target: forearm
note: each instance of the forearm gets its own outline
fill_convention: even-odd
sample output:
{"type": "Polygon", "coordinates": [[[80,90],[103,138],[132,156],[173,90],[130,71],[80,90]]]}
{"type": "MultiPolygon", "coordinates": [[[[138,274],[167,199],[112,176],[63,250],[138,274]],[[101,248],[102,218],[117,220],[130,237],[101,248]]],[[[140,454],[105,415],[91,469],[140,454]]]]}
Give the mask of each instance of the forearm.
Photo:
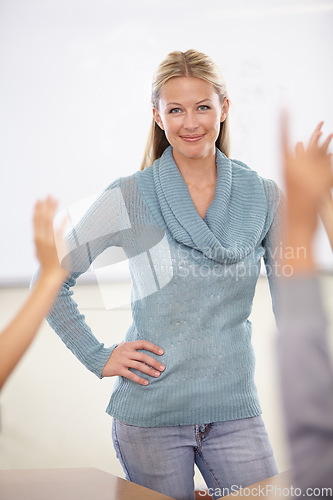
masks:
{"type": "Polygon", "coordinates": [[[48,312],[60,288],[63,279],[61,273],[47,274],[41,273],[31,293],[19,312],[16,316],[5,329],[0,336],[0,389],[12,371],[31,343],[43,319],[48,312]]]}
{"type": "Polygon", "coordinates": [[[288,266],[289,274],[301,274],[315,271],[315,263],[312,250],[313,242],[313,234],[310,229],[306,224],[295,224],[292,219],[289,213],[286,224],[283,236],[283,240],[284,246],[282,256],[282,266],[288,266]]]}
{"type": "Polygon", "coordinates": [[[73,293],[72,288],[76,285],[76,280],[81,273],[72,273],[64,283],[60,290],[46,319],[51,327],[64,343],[84,366],[100,378],[102,378],[102,371],[112,352],[116,345],[116,343],[107,349],[95,336],[91,329],[86,322],[85,317],[80,311],[76,302],[72,297],[73,293]]]}

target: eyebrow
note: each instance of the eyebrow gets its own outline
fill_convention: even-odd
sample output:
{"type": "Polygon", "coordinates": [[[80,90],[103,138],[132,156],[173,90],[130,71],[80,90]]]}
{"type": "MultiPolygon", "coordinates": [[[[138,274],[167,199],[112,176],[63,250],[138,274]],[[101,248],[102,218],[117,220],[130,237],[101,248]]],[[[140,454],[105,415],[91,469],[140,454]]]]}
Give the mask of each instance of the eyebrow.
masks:
{"type": "MultiPolygon", "coordinates": [[[[208,101],[210,102],[212,101],[208,98],[204,99],[194,104],[196,105],[200,104],[200,103],[208,101]]],[[[182,104],[175,102],[174,102],[167,103],[167,106],[172,105],[177,105],[181,106],[182,104]]]]}

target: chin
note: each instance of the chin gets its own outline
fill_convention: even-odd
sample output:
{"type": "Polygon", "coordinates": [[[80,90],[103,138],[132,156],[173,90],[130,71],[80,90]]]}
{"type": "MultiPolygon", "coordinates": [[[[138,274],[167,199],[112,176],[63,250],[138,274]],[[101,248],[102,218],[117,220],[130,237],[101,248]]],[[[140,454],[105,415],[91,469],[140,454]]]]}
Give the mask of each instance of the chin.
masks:
{"type": "Polygon", "coordinates": [[[213,150],[215,155],[215,146],[214,144],[214,149],[205,147],[206,148],[200,147],[197,145],[190,145],[189,147],[181,149],[183,150],[178,152],[189,159],[195,159],[206,158],[212,154],[213,150]]]}

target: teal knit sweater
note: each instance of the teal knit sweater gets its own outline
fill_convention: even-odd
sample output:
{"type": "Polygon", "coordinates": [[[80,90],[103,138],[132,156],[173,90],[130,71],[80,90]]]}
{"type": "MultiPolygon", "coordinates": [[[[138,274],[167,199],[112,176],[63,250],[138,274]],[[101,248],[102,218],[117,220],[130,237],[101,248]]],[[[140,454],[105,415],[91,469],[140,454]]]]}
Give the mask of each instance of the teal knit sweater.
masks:
{"type": "Polygon", "coordinates": [[[171,145],[153,165],[128,177],[118,179],[103,192],[69,236],[68,243],[72,274],[62,288],[48,318],[50,325],[84,365],[99,377],[115,345],[107,348],[96,339],[73,299],[71,288],[80,274],[86,271],[93,261],[98,266],[109,264],[127,256],[132,280],[131,305],[133,322],[126,334],[125,341],[145,339],[163,348],[164,353],[161,357],[142,350],[160,361],[167,367],[158,378],[143,375],[149,380],[149,386],[142,386],[123,377],[117,377],[107,410],[109,414],[129,424],[147,427],[195,424],[238,419],[258,415],[261,411],[254,382],[255,357],[251,343],[251,325],[249,319],[262,256],[268,272],[274,312],[277,301],[273,265],[274,237],[279,219],[281,194],[275,183],[260,176],[241,162],[229,159],[216,149],[217,178],[214,198],[203,220],[198,214],[182,176],[174,160],[171,145]]]}

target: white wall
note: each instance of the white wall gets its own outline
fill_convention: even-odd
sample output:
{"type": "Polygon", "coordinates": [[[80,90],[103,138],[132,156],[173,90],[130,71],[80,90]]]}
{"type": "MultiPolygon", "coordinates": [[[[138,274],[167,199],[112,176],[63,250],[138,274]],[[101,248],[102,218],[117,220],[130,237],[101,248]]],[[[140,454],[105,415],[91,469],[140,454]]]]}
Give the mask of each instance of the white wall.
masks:
{"type": "MultiPolygon", "coordinates": [[[[36,269],[31,232],[31,214],[35,199],[50,192],[60,199],[60,206],[64,207],[102,190],[115,178],[130,174],[139,169],[151,117],[150,102],[150,88],[153,71],[169,51],[195,48],[211,55],[222,69],[228,85],[231,101],[232,157],[240,159],[263,175],[280,181],[278,130],[278,110],[281,102],[287,102],[292,112],[292,140],[306,140],[317,123],[323,119],[326,133],[333,131],[332,68],[331,61],[333,5],[331,0],[206,0],[159,1],[155,0],[125,0],[118,2],[103,0],[1,0],[0,5],[0,203],[1,250],[0,269],[0,283],[27,283],[36,269]]],[[[327,239],[321,231],[317,246],[320,264],[332,268],[331,253],[327,239]]]]}

